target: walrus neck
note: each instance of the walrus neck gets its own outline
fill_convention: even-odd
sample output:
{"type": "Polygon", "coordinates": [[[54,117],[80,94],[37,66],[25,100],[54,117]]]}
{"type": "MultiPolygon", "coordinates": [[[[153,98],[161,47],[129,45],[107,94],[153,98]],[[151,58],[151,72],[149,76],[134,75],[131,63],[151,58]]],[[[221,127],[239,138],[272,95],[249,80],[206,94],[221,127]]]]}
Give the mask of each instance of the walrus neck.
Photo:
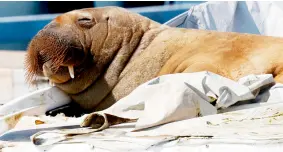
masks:
{"type": "Polygon", "coordinates": [[[138,25],[134,25],[130,31],[126,32],[125,32],[123,41],[121,49],[120,48],[117,54],[116,53],[115,59],[111,62],[110,66],[111,68],[111,64],[116,65],[114,70],[118,73],[114,74],[117,76],[116,83],[118,82],[121,77],[122,77],[127,64],[136,58],[139,54],[143,52],[158,35],[160,33],[166,29],[170,28],[166,25],[162,25],[156,22],[150,20],[146,20],[149,22],[143,22],[143,24],[138,25]]]}
{"type": "Polygon", "coordinates": [[[154,22],[149,25],[149,29],[145,31],[145,32],[141,38],[140,42],[136,48],[135,51],[131,57],[129,61],[131,61],[133,60],[149,46],[150,44],[158,35],[159,34],[163,31],[169,28],[168,26],[164,25],[157,24],[154,22]]]}
{"type": "MultiPolygon", "coordinates": [[[[141,53],[159,33],[163,30],[158,23],[153,22],[149,21],[139,25],[137,24],[130,29],[122,31],[119,31],[119,33],[110,33],[106,39],[112,40],[113,45],[113,38],[109,38],[115,35],[115,40],[119,39],[119,43],[119,48],[115,48],[115,53],[107,67],[104,67],[105,71],[99,76],[99,78],[90,85],[87,90],[72,96],[73,99],[77,102],[83,107],[87,109],[92,109],[96,107],[112,90],[123,76],[122,75],[129,62],[141,53]],[[89,99],[86,97],[91,97],[87,94],[91,94],[96,97],[89,99]],[[123,38],[118,36],[123,35],[123,38]]],[[[117,32],[120,29],[116,28],[117,32]]],[[[111,44],[110,40],[108,42],[107,43],[111,44]]]]}
{"type": "Polygon", "coordinates": [[[122,32],[124,37],[120,38],[119,47],[115,52],[116,53],[113,57],[111,62],[109,66],[105,72],[104,77],[106,80],[110,80],[113,81],[112,87],[114,87],[119,80],[119,78],[122,72],[128,63],[141,53],[151,42],[163,29],[164,28],[160,28],[160,24],[152,21],[148,20],[148,22],[144,22],[141,24],[133,24],[133,25],[130,29],[126,28],[125,29],[124,31],[120,31],[117,34],[115,39],[117,39],[117,35],[121,35],[121,32],[122,32]],[[110,75],[109,79],[106,78],[110,75]]]}

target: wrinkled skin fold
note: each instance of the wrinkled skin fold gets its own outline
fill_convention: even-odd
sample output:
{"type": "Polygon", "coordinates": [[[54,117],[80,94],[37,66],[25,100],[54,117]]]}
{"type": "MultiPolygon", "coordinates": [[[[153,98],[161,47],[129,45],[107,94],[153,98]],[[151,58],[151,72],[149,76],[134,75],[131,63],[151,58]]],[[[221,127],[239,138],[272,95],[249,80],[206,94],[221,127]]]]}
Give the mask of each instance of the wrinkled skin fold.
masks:
{"type": "Polygon", "coordinates": [[[34,81],[39,76],[46,76],[56,86],[70,95],[72,99],[84,108],[93,111],[98,111],[107,108],[120,99],[124,97],[141,84],[155,77],[167,74],[189,72],[210,71],[233,80],[237,80],[242,77],[251,74],[273,74],[276,82],[283,83],[282,75],[283,67],[282,61],[283,53],[283,39],[280,38],[246,34],[175,28],[162,25],[135,13],[130,12],[125,9],[116,7],[104,7],[102,8],[91,8],[76,10],[60,15],[43,28],[31,41],[28,48],[25,65],[27,73],[27,80],[30,82],[34,81]]]}

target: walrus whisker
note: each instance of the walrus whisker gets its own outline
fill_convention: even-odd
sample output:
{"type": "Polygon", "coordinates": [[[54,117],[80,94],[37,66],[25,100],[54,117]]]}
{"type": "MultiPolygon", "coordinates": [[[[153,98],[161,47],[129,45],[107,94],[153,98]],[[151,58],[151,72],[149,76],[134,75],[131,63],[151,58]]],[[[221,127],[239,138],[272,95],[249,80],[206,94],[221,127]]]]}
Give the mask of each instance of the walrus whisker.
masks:
{"type": "Polygon", "coordinates": [[[56,73],[60,67],[63,63],[65,58],[66,58],[66,54],[68,53],[66,53],[68,49],[67,47],[65,48],[61,51],[58,51],[62,49],[60,49],[59,48],[57,52],[61,52],[60,53],[55,53],[55,54],[53,53],[49,54],[49,51],[47,56],[51,56],[52,63],[51,67],[56,73]]]}
{"type": "Polygon", "coordinates": [[[40,66],[42,63],[42,58],[40,56],[38,51],[29,51],[31,52],[26,55],[26,59],[24,64],[27,66],[25,66],[26,74],[25,72],[26,77],[26,81],[30,84],[34,84],[34,81],[36,81],[37,74],[38,76],[41,70],[42,70],[40,66]]]}

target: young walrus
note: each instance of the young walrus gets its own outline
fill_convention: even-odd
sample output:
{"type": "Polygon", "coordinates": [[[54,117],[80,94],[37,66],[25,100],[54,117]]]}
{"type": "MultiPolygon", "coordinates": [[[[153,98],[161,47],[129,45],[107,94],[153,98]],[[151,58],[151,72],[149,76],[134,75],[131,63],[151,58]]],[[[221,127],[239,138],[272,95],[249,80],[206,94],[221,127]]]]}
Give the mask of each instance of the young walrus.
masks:
{"type": "Polygon", "coordinates": [[[210,71],[234,80],[238,79],[249,74],[273,74],[277,82],[283,82],[283,39],[280,38],[246,34],[175,28],[162,25],[138,14],[130,12],[125,9],[116,7],[105,7],[103,8],[90,8],[72,11],[61,15],[56,18],[42,29],[32,40],[29,45],[26,58],[26,63],[27,77],[30,82],[36,79],[37,76],[45,76],[60,89],[69,94],[74,101],[84,108],[94,111],[105,109],[110,106],[123,97],[127,95],[134,89],[141,84],[155,77],[167,74],[187,72],[210,71]]]}

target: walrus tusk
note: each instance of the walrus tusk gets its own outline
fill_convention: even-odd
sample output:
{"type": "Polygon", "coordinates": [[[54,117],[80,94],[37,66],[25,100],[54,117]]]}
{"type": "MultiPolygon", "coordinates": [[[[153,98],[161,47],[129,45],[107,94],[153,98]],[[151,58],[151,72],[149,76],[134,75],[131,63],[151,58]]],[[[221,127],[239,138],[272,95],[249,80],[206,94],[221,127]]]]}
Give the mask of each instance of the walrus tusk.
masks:
{"type": "Polygon", "coordinates": [[[72,66],[68,66],[68,70],[71,78],[74,78],[74,67],[72,66]]]}

